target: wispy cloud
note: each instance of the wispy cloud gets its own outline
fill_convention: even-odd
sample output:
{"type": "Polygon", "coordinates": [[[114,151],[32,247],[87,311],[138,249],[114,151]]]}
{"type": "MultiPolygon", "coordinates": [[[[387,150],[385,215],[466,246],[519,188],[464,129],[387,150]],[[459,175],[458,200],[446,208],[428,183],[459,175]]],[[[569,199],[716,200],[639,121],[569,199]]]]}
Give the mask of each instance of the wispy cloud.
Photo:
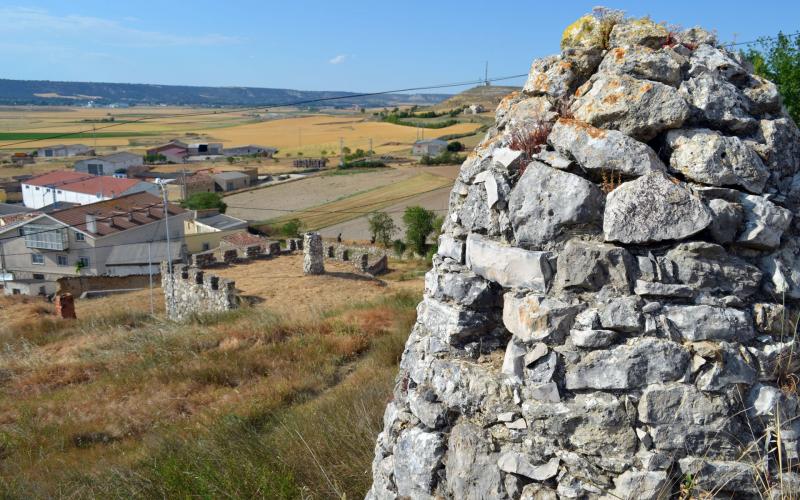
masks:
{"type": "Polygon", "coordinates": [[[21,7],[0,7],[0,17],[3,21],[4,26],[0,37],[22,35],[29,37],[41,32],[49,37],[56,36],[65,38],[78,37],[85,41],[92,40],[108,45],[138,47],[189,46],[203,46],[227,44],[240,41],[238,38],[214,33],[197,35],[185,35],[143,30],[127,26],[116,20],[90,16],[72,15],[55,15],[44,9],[21,7]]]}
{"type": "Polygon", "coordinates": [[[337,55],[331,59],[329,61],[330,64],[336,65],[344,63],[350,56],[346,54],[339,54],[341,55],[337,55]]]}

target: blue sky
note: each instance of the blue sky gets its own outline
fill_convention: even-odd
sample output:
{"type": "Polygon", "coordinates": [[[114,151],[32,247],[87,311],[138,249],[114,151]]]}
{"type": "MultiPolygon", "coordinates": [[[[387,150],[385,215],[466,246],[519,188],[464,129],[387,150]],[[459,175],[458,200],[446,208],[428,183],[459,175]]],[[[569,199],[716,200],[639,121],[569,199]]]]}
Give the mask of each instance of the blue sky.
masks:
{"type": "MultiPolygon", "coordinates": [[[[558,51],[561,30],[599,1],[430,1],[304,1],[196,0],[189,2],[139,0],[37,1],[0,2],[0,73],[4,78],[203,85],[277,87],[310,90],[376,91],[475,79],[482,76],[484,61],[489,60],[491,76],[526,73],[532,59],[558,51]]],[[[606,4],[635,16],[650,15],[653,19],[688,26],[700,25],[718,30],[721,41],[744,41],[771,34],[800,31],[800,1],[672,1],[667,2],[643,1],[606,4]]]]}

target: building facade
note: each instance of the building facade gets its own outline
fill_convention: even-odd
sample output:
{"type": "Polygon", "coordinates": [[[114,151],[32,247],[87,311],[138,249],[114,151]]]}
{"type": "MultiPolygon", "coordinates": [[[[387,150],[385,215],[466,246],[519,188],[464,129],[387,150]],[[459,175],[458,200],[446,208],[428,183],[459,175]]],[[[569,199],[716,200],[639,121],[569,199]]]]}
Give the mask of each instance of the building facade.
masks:
{"type": "Polygon", "coordinates": [[[146,170],[142,156],[127,152],[121,152],[103,156],[90,158],[78,161],[74,165],[74,171],[94,175],[100,175],[111,176],[117,174],[132,175],[146,170]]]}
{"type": "Polygon", "coordinates": [[[37,209],[60,202],[65,202],[83,205],[140,192],[148,192],[157,196],[160,188],[155,184],[133,179],[125,179],[103,176],[97,176],[84,173],[68,171],[56,171],[32,178],[22,182],[21,186],[23,203],[26,207],[37,209]]]}

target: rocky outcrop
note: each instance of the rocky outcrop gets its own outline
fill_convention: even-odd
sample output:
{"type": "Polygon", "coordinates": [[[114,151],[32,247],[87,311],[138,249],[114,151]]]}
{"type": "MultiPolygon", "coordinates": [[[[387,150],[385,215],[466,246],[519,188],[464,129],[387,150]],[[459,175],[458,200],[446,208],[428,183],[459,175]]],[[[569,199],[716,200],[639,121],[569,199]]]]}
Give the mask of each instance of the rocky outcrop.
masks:
{"type": "Polygon", "coordinates": [[[508,96],[498,109],[496,124],[461,167],[415,324],[406,345],[392,401],[388,404],[375,452],[371,498],[517,499],[702,497],[708,493],[725,498],[778,498],[768,485],[800,486],[800,473],[780,467],[800,460],[800,406],[794,385],[800,369],[796,332],[800,302],[800,132],[783,110],[774,85],[754,75],[739,57],[716,45],[715,36],[699,28],[675,34],[647,20],[623,20],[605,15],[584,17],[565,30],[561,54],[535,61],[523,92],[508,96]],[[538,153],[514,150],[512,138],[535,124],[552,131],[538,153]]]}

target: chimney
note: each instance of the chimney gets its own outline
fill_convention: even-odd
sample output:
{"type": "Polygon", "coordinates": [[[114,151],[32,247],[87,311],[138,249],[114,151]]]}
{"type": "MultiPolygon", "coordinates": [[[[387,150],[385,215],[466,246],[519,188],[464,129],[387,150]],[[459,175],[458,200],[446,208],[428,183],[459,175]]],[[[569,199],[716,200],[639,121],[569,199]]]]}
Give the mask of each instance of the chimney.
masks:
{"type": "Polygon", "coordinates": [[[94,214],[88,213],[86,215],[86,225],[87,231],[97,234],[97,227],[96,218],[94,214]]]}

